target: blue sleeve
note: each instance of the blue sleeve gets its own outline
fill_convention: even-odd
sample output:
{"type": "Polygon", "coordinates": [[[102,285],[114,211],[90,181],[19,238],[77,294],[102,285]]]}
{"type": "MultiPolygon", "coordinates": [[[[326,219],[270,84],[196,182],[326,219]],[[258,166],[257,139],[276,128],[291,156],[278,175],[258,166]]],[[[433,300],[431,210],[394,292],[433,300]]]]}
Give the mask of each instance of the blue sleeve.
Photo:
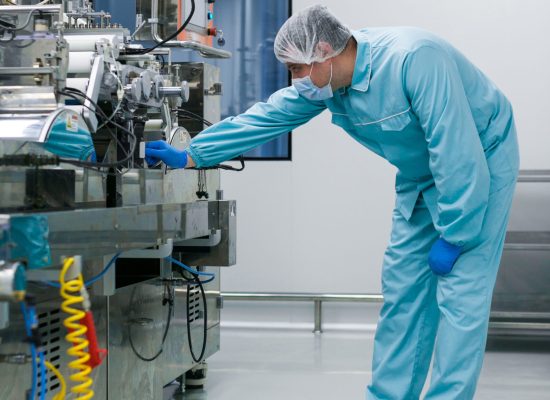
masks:
{"type": "Polygon", "coordinates": [[[290,131],[306,122],[323,111],[327,107],[323,101],[311,101],[299,95],[297,91],[292,86],[277,91],[264,103],[257,103],[244,113],[237,116],[228,118],[215,124],[202,132],[192,140],[188,151],[198,167],[210,166],[231,159],[275,138],[290,131]]]}
{"type": "Polygon", "coordinates": [[[421,47],[405,56],[403,72],[404,86],[413,110],[424,130],[429,152],[429,163],[438,195],[437,199],[438,219],[434,224],[443,239],[452,244],[462,246],[475,239],[481,230],[489,195],[490,175],[486,159],[458,68],[451,56],[442,48],[435,44],[421,47]]]}

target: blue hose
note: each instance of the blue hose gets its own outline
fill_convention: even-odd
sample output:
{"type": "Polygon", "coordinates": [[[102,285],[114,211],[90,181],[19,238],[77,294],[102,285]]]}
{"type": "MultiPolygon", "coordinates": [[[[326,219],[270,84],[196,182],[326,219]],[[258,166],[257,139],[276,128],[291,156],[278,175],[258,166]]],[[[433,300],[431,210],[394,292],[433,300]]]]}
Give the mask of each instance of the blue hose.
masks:
{"type": "MultiPolygon", "coordinates": [[[[32,370],[32,378],[30,398],[32,400],[34,400],[36,396],[37,384],[37,371],[36,354],[36,350],[35,345],[31,342],[31,348],[32,370]]],[[[25,324],[25,329],[27,337],[31,337],[31,327],[32,323],[29,318],[26,307],[24,302],[21,302],[21,309],[23,316],[25,324]]]]}
{"type": "MultiPolygon", "coordinates": [[[[120,255],[120,253],[117,253],[108,263],[101,272],[87,281],[85,282],[85,286],[89,286],[101,279],[109,270],[114,264],[116,260],[120,255]]],[[[60,288],[60,284],[58,282],[50,281],[40,281],[43,283],[49,286],[57,288],[60,288]]]]}
{"type": "MultiPolygon", "coordinates": [[[[40,388],[40,400],[45,400],[46,392],[46,383],[47,385],[46,376],[45,358],[43,350],[38,352],[40,368],[40,383],[41,387],[40,388]]],[[[38,321],[35,308],[36,307],[32,306],[28,308],[27,312],[29,327],[29,331],[32,335],[32,330],[33,326],[38,327],[38,321]]],[[[34,357],[35,364],[36,364],[36,354],[34,357]]],[[[37,368],[35,365],[35,372],[37,368]]],[[[36,373],[34,375],[36,378],[36,373]]]]}
{"type": "Polygon", "coordinates": [[[210,282],[215,279],[215,274],[213,273],[199,271],[194,269],[190,267],[171,257],[166,257],[166,261],[167,260],[175,264],[189,272],[194,275],[199,276],[207,276],[211,278],[207,280],[202,282],[202,283],[206,283],[210,282]]]}

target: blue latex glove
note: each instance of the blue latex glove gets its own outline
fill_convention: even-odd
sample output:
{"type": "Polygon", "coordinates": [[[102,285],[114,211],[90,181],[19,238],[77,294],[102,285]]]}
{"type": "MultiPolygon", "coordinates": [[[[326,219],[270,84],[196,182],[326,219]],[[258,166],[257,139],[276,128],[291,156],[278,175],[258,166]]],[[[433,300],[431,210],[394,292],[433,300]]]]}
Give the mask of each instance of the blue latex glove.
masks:
{"type": "Polygon", "coordinates": [[[145,148],[145,159],[148,165],[152,165],[156,163],[160,160],[164,162],[168,166],[172,168],[184,168],[187,163],[187,151],[183,150],[177,150],[164,141],[158,140],[159,141],[147,142],[145,148]]]}
{"type": "Polygon", "coordinates": [[[451,272],[452,269],[461,252],[462,247],[451,244],[441,238],[435,242],[430,251],[428,258],[429,265],[433,272],[438,275],[445,275],[451,272]]]}

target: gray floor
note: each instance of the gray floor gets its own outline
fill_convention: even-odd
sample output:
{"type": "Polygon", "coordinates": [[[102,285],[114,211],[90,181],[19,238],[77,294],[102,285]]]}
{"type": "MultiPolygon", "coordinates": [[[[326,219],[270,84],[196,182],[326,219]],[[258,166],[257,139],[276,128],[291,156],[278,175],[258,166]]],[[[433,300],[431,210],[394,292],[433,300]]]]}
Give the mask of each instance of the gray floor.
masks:
{"type": "MultiPolygon", "coordinates": [[[[174,399],[198,400],[266,400],[283,399],[288,400],[365,399],[365,385],[369,383],[373,341],[373,331],[348,332],[333,330],[326,331],[321,335],[314,335],[309,330],[230,328],[222,328],[221,351],[209,359],[208,381],[204,391],[197,391],[175,396],[174,399]]],[[[544,352],[538,344],[529,348],[505,345],[498,349],[487,351],[476,399],[523,400],[550,399],[550,352],[547,345],[544,352]]]]}

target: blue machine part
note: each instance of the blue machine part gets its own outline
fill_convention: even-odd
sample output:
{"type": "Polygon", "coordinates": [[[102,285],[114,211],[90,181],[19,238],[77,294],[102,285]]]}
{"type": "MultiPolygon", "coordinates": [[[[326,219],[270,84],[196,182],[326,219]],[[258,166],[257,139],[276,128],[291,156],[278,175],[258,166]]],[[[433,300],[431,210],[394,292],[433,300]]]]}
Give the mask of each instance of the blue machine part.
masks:
{"type": "Polygon", "coordinates": [[[23,266],[24,265],[18,264],[15,271],[13,290],[16,291],[25,291],[26,289],[26,272],[23,266]]]}
{"type": "Polygon", "coordinates": [[[79,114],[69,109],[61,109],[52,120],[44,148],[50,152],[59,156],[86,161],[96,161],[96,155],[91,135],[79,114]]]}
{"type": "Polygon", "coordinates": [[[11,252],[11,259],[26,260],[28,269],[37,269],[49,266],[51,263],[51,253],[48,241],[49,229],[47,217],[38,215],[36,216],[22,216],[12,217],[10,221],[11,225],[10,240],[12,246],[10,250],[11,252]]]}
{"type": "Polygon", "coordinates": [[[10,228],[9,219],[0,218],[0,260],[6,260],[10,258],[9,245],[9,239],[10,237],[9,232],[10,228]]]}

